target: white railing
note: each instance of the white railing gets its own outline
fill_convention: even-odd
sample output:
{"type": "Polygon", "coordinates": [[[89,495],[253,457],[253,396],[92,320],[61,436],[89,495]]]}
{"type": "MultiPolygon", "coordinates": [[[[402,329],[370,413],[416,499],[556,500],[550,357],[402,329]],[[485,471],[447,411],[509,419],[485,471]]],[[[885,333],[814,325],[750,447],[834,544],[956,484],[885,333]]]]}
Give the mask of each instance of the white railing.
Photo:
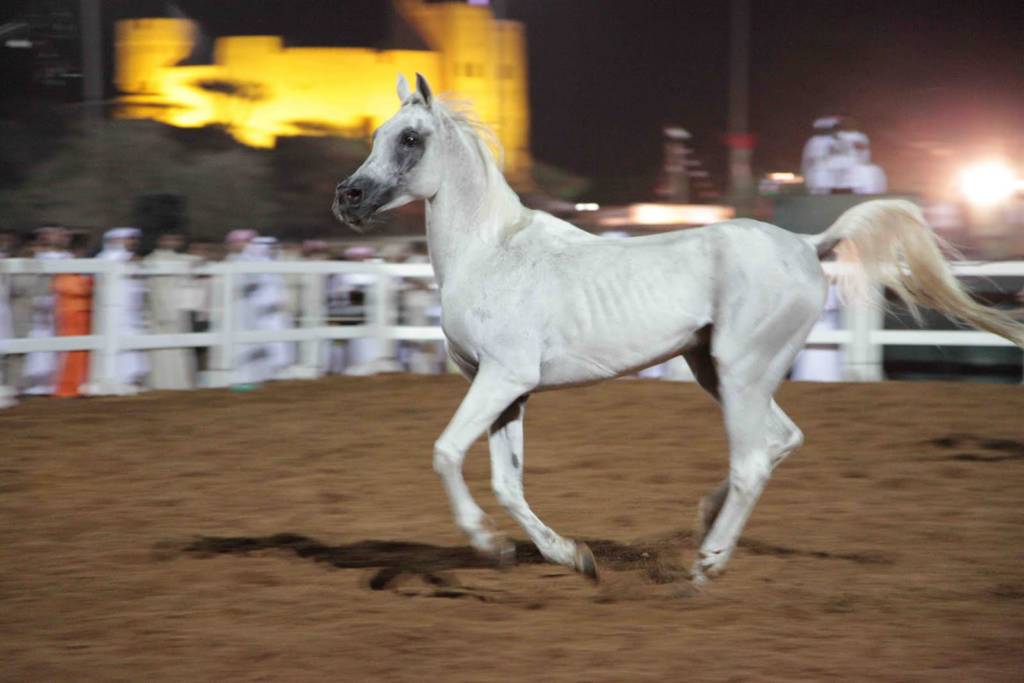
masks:
{"type": "MultiPolygon", "coordinates": [[[[380,339],[382,348],[397,340],[444,340],[441,327],[398,325],[398,304],[395,286],[400,279],[432,279],[433,273],[430,264],[397,264],[318,261],[242,262],[135,264],[87,259],[55,261],[0,259],[0,276],[70,273],[84,273],[96,276],[92,326],[93,335],[0,340],[0,353],[16,354],[40,351],[91,350],[89,392],[97,394],[120,393],[114,366],[117,353],[128,350],[207,347],[211,350],[204,386],[221,387],[235,383],[235,345],[274,342],[294,342],[300,344],[296,377],[313,378],[324,374],[322,346],[325,342],[371,336],[380,339]],[[214,294],[209,332],[122,336],[116,331],[113,310],[126,276],[188,275],[213,277],[214,294]],[[302,307],[294,329],[270,331],[250,331],[235,329],[238,281],[242,275],[259,273],[293,274],[302,277],[302,307]],[[369,288],[364,325],[327,325],[324,285],[327,274],[369,274],[376,277],[369,288]]],[[[843,309],[844,329],[813,332],[807,343],[842,346],[844,353],[845,377],[852,381],[877,381],[882,379],[882,351],[885,346],[939,345],[944,346],[1013,346],[1009,341],[989,333],[970,330],[883,330],[884,315],[878,307],[859,305],[843,309]]],[[[1024,277],[1024,262],[960,263],[954,266],[957,276],[1024,277]]],[[[826,271],[835,267],[826,263],[826,271]]]]}
{"type": "MultiPolygon", "coordinates": [[[[887,346],[947,346],[1014,347],[1012,342],[991,333],[974,330],[884,330],[884,312],[881,307],[866,301],[845,306],[842,311],[844,329],[812,332],[807,344],[834,344],[843,347],[844,378],[851,381],[880,381],[884,379],[882,365],[883,349],[887,346]]],[[[1011,277],[1024,277],[1024,261],[987,262],[960,262],[952,265],[956,277],[980,277],[984,278],[1011,277]]],[[[824,268],[829,275],[835,275],[839,267],[834,263],[824,263],[824,268]]],[[[879,290],[874,296],[882,296],[879,290]]]]}

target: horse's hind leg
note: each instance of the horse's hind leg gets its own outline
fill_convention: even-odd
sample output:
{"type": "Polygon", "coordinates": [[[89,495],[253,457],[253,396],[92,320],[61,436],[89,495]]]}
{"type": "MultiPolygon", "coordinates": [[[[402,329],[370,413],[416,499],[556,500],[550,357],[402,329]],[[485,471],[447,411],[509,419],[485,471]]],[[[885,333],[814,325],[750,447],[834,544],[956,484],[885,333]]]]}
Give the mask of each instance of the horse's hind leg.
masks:
{"type": "MultiPolygon", "coordinates": [[[[720,401],[718,374],[711,354],[710,343],[711,327],[701,331],[701,343],[683,352],[683,356],[701,387],[717,401],[720,401]]],[[[698,505],[697,524],[698,542],[704,538],[716,519],[725,501],[729,486],[729,481],[727,476],[714,490],[703,497],[698,505]]]]}
{"type": "MultiPolygon", "coordinates": [[[[769,420],[768,455],[772,471],[791,453],[803,444],[803,433],[773,399],[769,420]]],[[[728,475],[716,488],[702,498],[698,506],[697,521],[697,534],[698,542],[702,541],[710,530],[722,509],[729,491],[729,480],[728,475]]]]}
{"type": "Polygon", "coordinates": [[[489,432],[492,474],[492,487],[499,501],[516,521],[520,524],[545,558],[552,562],[572,567],[596,581],[597,577],[596,564],[588,547],[584,544],[565,539],[543,523],[530,508],[525,498],[523,487],[524,450],[523,425],[527,397],[523,396],[508,407],[492,425],[489,432]]]}
{"type": "Polygon", "coordinates": [[[730,337],[715,354],[718,390],[729,443],[730,457],[729,475],[725,483],[704,502],[703,519],[710,527],[703,539],[693,573],[697,581],[722,572],[734,549],[744,526],[774,467],[802,442],[802,434],[771,398],[814,322],[815,310],[807,303],[794,302],[793,308],[773,320],[734,320],[730,337]],[[741,344],[746,339],[754,342],[741,344]]]}
{"type": "MultiPolygon", "coordinates": [[[[768,422],[768,453],[772,470],[803,443],[803,433],[774,400],[771,400],[771,410],[768,422]]],[[[713,330],[709,325],[702,333],[701,343],[683,352],[683,357],[687,362],[700,386],[717,401],[721,402],[718,371],[711,353],[711,337],[713,330]]],[[[719,515],[729,492],[729,480],[728,475],[717,487],[703,497],[698,505],[697,520],[697,532],[698,542],[703,541],[719,515]]]]}

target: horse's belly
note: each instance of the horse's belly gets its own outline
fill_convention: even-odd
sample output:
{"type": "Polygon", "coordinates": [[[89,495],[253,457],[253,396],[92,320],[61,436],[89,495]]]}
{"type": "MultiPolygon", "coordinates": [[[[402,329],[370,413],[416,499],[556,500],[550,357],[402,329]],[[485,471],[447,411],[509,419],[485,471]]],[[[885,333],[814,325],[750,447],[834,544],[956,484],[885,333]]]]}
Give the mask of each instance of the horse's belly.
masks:
{"type": "Polygon", "coordinates": [[[627,323],[608,326],[604,334],[572,338],[547,351],[541,365],[541,386],[560,386],[591,383],[639,371],[676,356],[695,343],[698,331],[711,321],[706,317],[678,315],[669,320],[663,320],[658,324],[631,325],[627,323]]]}

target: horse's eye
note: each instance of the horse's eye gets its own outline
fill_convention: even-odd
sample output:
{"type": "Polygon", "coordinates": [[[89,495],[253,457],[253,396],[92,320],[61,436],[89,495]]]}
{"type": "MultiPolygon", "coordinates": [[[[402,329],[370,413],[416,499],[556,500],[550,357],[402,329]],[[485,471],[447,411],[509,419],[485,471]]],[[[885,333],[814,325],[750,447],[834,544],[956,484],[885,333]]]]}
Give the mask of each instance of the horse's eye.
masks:
{"type": "Polygon", "coordinates": [[[413,133],[405,133],[402,137],[401,141],[404,146],[409,147],[413,147],[419,144],[419,137],[413,133]]]}

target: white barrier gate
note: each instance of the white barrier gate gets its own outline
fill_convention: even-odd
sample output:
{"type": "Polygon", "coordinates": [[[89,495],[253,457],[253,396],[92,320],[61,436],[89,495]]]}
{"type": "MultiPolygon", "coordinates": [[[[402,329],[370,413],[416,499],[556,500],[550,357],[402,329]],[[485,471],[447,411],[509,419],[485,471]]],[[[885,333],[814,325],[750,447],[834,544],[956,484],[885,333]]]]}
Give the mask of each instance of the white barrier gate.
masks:
{"type": "MultiPolygon", "coordinates": [[[[373,336],[382,341],[381,347],[398,340],[444,340],[441,327],[399,325],[395,284],[398,279],[433,279],[431,265],[320,261],[241,262],[134,264],[88,259],[55,261],[0,259],[0,276],[76,273],[93,274],[97,279],[93,308],[92,335],[43,338],[0,339],[0,354],[18,354],[39,351],[91,350],[88,394],[118,394],[125,390],[118,385],[113,367],[118,351],[210,347],[210,363],[204,386],[223,387],[234,384],[235,345],[274,342],[297,342],[300,348],[298,377],[313,378],[323,374],[321,346],[329,341],[373,336]],[[119,336],[114,326],[113,308],[126,278],[163,275],[211,276],[214,282],[214,298],[209,332],[119,336]],[[259,273],[294,274],[302,277],[302,307],[294,329],[270,331],[247,331],[234,328],[237,287],[241,275],[259,273]],[[374,275],[364,325],[327,326],[324,284],[327,275],[355,273],[374,275]]],[[[808,344],[843,346],[845,378],[852,381],[882,381],[882,352],[884,346],[1012,346],[1011,342],[989,333],[970,330],[883,330],[883,312],[877,307],[857,304],[843,309],[844,330],[812,332],[808,344]]],[[[954,266],[957,276],[1024,277],[1024,261],[984,263],[959,263],[954,266]]],[[[834,264],[825,264],[826,270],[834,271],[834,264]]]]}

